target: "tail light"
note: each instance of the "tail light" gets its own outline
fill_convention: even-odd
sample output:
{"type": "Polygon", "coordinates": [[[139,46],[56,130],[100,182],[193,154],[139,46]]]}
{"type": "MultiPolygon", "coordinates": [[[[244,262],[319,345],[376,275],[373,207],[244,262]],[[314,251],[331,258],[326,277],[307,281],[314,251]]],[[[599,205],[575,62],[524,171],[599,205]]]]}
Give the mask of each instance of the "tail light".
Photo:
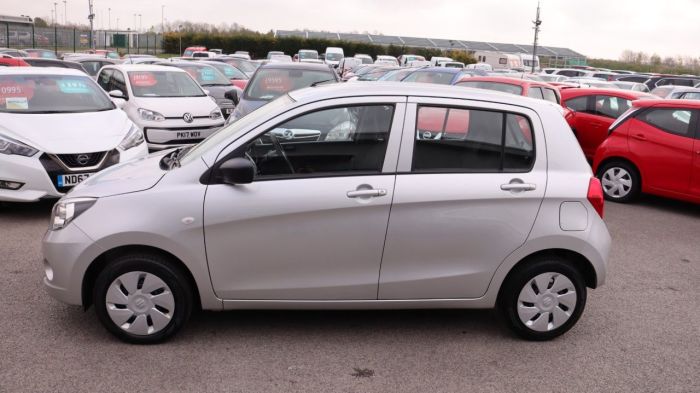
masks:
{"type": "Polygon", "coordinates": [[[599,179],[595,177],[592,177],[589,182],[589,185],[587,195],[588,200],[601,218],[604,218],[604,197],[601,183],[599,179]]]}

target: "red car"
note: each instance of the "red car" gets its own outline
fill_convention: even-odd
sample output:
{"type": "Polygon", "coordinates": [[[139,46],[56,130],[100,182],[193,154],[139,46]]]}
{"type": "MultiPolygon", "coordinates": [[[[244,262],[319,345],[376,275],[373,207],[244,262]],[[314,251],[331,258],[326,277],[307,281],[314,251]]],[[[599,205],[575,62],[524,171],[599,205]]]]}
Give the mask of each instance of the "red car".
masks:
{"type": "Polygon", "coordinates": [[[571,89],[562,89],[560,93],[562,98],[562,106],[572,111],[571,115],[567,117],[567,121],[575,134],[585,155],[589,160],[593,159],[597,148],[608,136],[608,130],[615,120],[632,107],[632,102],[639,99],[654,97],[646,93],[632,91],[608,89],[583,89],[573,88],[571,89]]]}
{"type": "Polygon", "coordinates": [[[5,67],[9,66],[13,67],[16,66],[29,66],[29,64],[25,62],[22,58],[6,57],[0,56],[0,67],[6,66],[5,67]]]}
{"type": "Polygon", "coordinates": [[[558,104],[561,102],[560,95],[557,88],[547,83],[524,79],[520,79],[505,77],[464,77],[455,83],[456,86],[471,87],[492,90],[540,99],[543,99],[558,104]]]}
{"type": "Polygon", "coordinates": [[[698,119],[700,115],[700,100],[639,100],[632,103],[633,108],[616,122],[610,129],[610,135],[600,146],[595,155],[593,169],[602,182],[605,197],[610,200],[620,202],[627,202],[632,200],[642,192],[693,202],[700,203],[700,129],[698,129],[698,119]]]}

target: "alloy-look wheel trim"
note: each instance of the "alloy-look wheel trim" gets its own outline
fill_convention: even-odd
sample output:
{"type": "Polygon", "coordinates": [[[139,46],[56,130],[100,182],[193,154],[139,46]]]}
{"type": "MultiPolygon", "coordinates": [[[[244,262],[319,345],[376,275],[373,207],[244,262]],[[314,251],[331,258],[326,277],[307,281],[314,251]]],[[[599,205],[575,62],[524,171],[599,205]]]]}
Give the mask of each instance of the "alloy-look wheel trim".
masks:
{"type": "Polygon", "coordinates": [[[139,271],[133,271],[121,275],[112,282],[108,288],[105,298],[107,312],[112,321],[123,330],[131,334],[143,336],[158,333],[168,326],[173,317],[175,308],[175,299],[169,287],[162,279],[151,273],[139,271]]]}
{"type": "Polygon", "coordinates": [[[577,303],[577,294],[573,282],[561,273],[549,272],[537,275],[526,283],[520,292],[517,303],[517,312],[521,322],[527,327],[537,332],[546,332],[559,328],[568,321],[573,314],[577,303]]]}
{"type": "Polygon", "coordinates": [[[602,186],[605,193],[612,198],[624,198],[631,192],[633,184],[632,176],[628,171],[620,167],[612,167],[605,171],[602,177],[602,186]]]}

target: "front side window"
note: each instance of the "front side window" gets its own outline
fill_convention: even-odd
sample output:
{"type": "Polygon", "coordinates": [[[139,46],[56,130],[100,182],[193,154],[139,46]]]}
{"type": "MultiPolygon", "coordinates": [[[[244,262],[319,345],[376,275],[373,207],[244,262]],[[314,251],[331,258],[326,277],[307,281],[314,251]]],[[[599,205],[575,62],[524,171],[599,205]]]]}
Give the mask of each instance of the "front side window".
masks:
{"type": "Polygon", "coordinates": [[[83,66],[90,76],[91,75],[96,75],[101,67],[102,67],[102,63],[97,61],[87,61],[82,63],[83,66]]]}
{"type": "Polygon", "coordinates": [[[92,79],[86,76],[62,75],[1,75],[0,80],[0,112],[33,114],[44,113],[75,113],[104,111],[116,108],[108,97],[92,79]]]}
{"type": "Polygon", "coordinates": [[[547,88],[542,88],[543,93],[544,97],[545,100],[558,104],[559,104],[559,100],[557,95],[554,90],[547,88]]]}
{"type": "Polygon", "coordinates": [[[115,72],[111,69],[106,69],[101,72],[97,80],[99,86],[103,88],[106,92],[109,92],[111,88],[110,84],[111,80],[112,73],[115,72]]]}
{"type": "Polygon", "coordinates": [[[128,97],[128,94],[124,77],[123,73],[115,70],[112,76],[112,80],[111,87],[112,89],[121,91],[125,97],[128,97]]]}
{"type": "Polygon", "coordinates": [[[532,127],[530,121],[525,116],[502,112],[470,109],[423,106],[418,110],[412,168],[413,172],[517,172],[528,171],[534,162],[534,148],[532,127]]]}
{"type": "Polygon", "coordinates": [[[632,102],[629,100],[617,97],[599,95],[595,97],[595,114],[616,119],[632,107],[632,102]]]}
{"type": "Polygon", "coordinates": [[[128,75],[133,93],[136,97],[202,97],[206,95],[199,86],[186,72],[168,71],[129,71],[128,75]]]}
{"type": "Polygon", "coordinates": [[[692,110],[659,108],[650,110],[638,116],[638,119],[664,131],[673,134],[685,137],[692,137],[691,124],[692,110]]]}
{"type": "Polygon", "coordinates": [[[372,174],[381,172],[384,160],[394,112],[394,105],[368,105],[364,106],[338,107],[309,113],[285,122],[266,132],[249,144],[246,149],[246,156],[256,164],[258,178],[303,177],[323,175],[372,174]]]}
{"type": "Polygon", "coordinates": [[[682,98],[685,99],[696,100],[700,100],[700,93],[696,92],[692,92],[688,93],[685,93],[682,98]]]}

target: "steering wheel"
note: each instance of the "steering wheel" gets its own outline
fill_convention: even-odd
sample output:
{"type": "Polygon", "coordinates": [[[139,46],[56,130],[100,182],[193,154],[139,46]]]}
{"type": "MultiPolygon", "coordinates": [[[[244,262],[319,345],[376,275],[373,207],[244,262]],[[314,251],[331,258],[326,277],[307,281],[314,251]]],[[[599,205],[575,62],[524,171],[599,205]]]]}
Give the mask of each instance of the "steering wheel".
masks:
{"type": "Polygon", "coordinates": [[[280,154],[286,163],[291,173],[291,174],[295,174],[295,170],[294,169],[283,148],[283,147],[277,138],[273,133],[269,133],[268,135],[269,135],[275,148],[280,154]]]}

